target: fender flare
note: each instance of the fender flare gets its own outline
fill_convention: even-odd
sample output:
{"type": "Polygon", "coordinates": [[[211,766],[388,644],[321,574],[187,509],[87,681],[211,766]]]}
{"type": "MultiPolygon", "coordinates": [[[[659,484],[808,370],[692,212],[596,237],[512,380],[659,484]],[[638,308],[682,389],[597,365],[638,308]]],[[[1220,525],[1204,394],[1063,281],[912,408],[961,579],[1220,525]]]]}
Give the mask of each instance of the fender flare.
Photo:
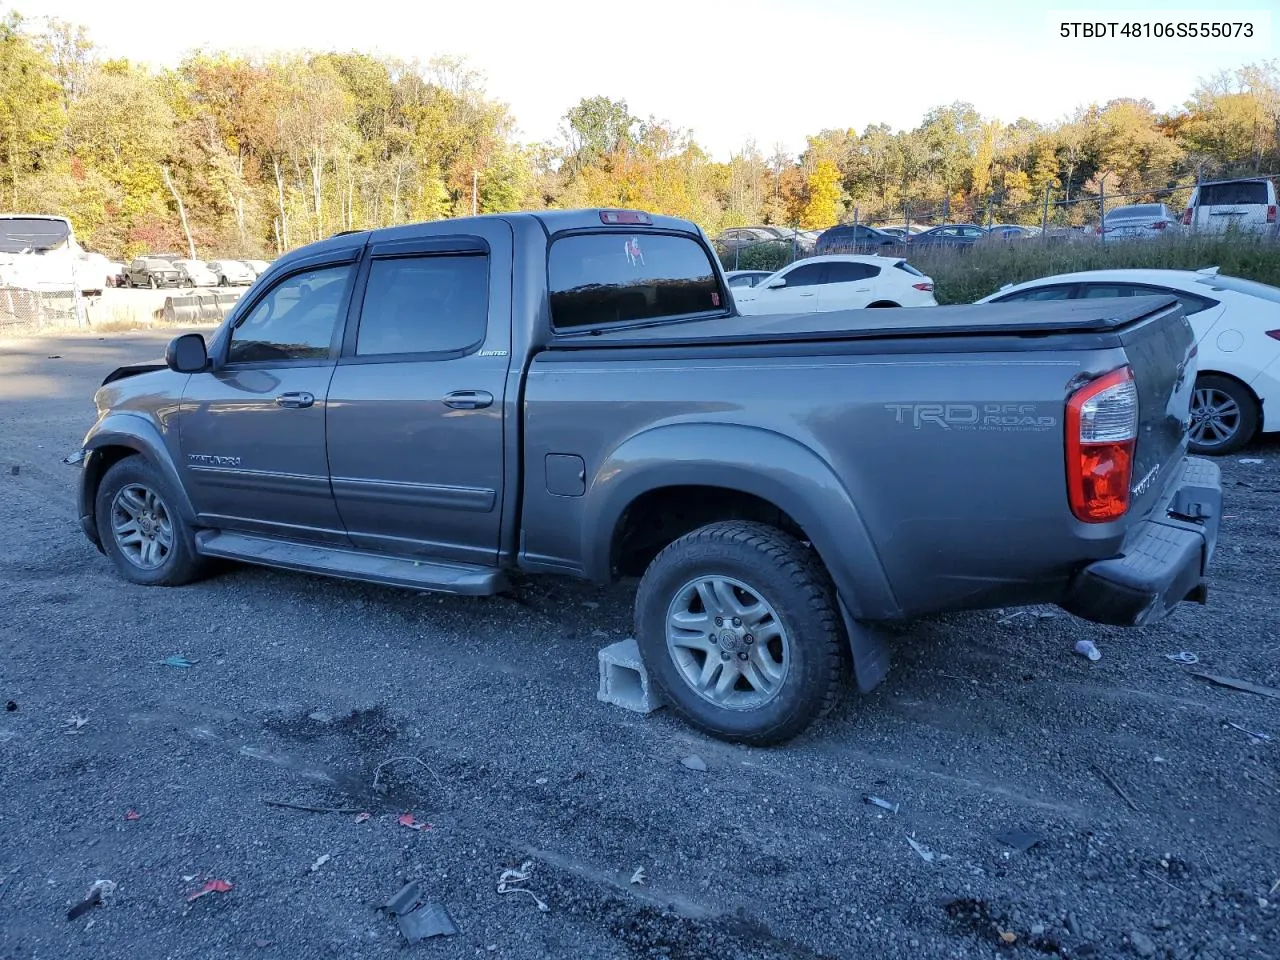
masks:
{"type": "Polygon", "coordinates": [[[105,471],[102,454],[108,448],[126,448],[142,456],[153,466],[159,469],[173,492],[176,510],[188,524],[194,526],[196,513],[160,432],[152,421],[137,414],[120,412],[109,414],[99,422],[85,439],[83,447],[85,453],[80,486],[80,514],[82,522],[94,519],[97,488],[105,471]]]}
{"type": "Polygon", "coordinates": [[[611,551],[615,530],[626,509],[641,495],[665,487],[687,485],[720,487],[756,496],[783,510],[799,524],[822,559],[851,615],[859,619],[891,619],[901,611],[872,539],[846,487],[827,462],[813,450],[791,437],[760,427],[720,422],[661,424],[629,437],[612,451],[598,467],[587,490],[582,525],[582,556],[585,575],[602,582],[611,576],[611,551]]]}

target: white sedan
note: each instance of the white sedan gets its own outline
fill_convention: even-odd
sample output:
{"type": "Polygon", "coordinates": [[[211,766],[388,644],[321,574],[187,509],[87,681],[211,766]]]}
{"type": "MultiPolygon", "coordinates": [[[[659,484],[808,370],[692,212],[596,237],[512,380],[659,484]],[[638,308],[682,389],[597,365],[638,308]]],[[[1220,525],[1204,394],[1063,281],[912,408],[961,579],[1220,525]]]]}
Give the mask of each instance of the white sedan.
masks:
{"type": "Polygon", "coordinates": [[[740,314],[755,315],[818,312],[870,307],[913,307],[936,306],[932,280],[899,257],[845,254],[817,256],[799,260],[751,287],[735,288],[733,295],[740,314]]]}
{"type": "Polygon", "coordinates": [[[1280,432],[1280,288],[1245,279],[1220,275],[1216,267],[1197,271],[1149,269],[1094,270],[1053,276],[1003,288],[978,303],[1144,296],[1170,294],[1181,300],[1198,342],[1198,373],[1193,397],[1189,448],[1193,453],[1219,455],[1237,451],[1260,432],[1280,432]]]}

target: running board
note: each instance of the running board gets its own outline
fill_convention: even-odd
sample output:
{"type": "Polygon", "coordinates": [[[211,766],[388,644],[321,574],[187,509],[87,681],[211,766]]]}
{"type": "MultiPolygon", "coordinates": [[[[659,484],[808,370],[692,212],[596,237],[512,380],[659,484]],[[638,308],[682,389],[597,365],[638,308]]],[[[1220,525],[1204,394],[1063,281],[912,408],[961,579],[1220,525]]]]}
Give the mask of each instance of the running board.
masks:
{"type": "Polygon", "coordinates": [[[507,589],[507,579],[501,570],[466,564],[396,557],[355,550],[273,539],[245,534],[205,530],[196,534],[196,552],[205,557],[225,559],[275,568],[387,586],[468,596],[490,596],[507,589]]]}

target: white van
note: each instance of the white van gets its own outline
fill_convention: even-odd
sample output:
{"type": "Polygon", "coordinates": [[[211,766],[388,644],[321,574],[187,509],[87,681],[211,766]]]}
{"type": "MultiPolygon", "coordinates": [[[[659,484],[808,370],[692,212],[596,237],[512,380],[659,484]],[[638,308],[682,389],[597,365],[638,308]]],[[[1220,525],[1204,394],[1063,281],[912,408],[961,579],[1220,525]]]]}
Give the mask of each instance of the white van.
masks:
{"type": "Polygon", "coordinates": [[[1274,183],[1266,177],[1203,183],[1194,188],[1188,206],[1183,215],[1182,224],[1196,232],[1221,234],[1233,229],[1247,233],[1274,236],[1277,230],[1277,197],[1274,183]]]}

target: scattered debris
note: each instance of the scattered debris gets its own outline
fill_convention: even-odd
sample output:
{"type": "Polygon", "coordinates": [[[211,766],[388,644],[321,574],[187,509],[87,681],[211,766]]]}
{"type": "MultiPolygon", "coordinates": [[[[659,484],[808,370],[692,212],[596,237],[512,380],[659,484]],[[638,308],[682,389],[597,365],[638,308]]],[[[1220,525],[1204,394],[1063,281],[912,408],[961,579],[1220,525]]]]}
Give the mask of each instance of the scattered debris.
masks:
{"type": "Polygon", "coordinates": [[[1269,735],[1264,733],[1252,731],[1240,725],[1233,722],[1228,722],[1227,725],[1237,730],[1245,733],[1256,740],[1263,742],[1271,742],[1273,738],[1269,735]]]}
{"type": "Polygon", "coordinates": [[[908,837],[907,841],[914,851],[927,863],[932,863],[935,859],[934,854],[918,842],[913,838],[908,837]]]}
{"type": "Polygon", "coordinates": [[[397,822],[401,825],[417,831],[419,831],[431,829],[431,824],[419,821],[417,821],[412,813],[406,813],[397,818],[397,822]]]}
{"type": "Polygon", "coordinates": [[[1173,662],[1188,665],[1193,665],[1199,663],[1199,656],[1193,652],[1187,651],[1182,651],[1177,653],[1165,654],[1164,658],[1173,662]]]}
{"type": "Polygon", "coordinates": [[[1280,699],[1280,689],[1260,685],[1245,681],[1232,678],[1193,672],[1191,675],[1217,685],[1274,699],[1280,699]]]}
{"type": "Polygon", "coordinates": [[[115,882],[108,880],[98,880],[90,887],[82,901],[68,910],[67,917],[68,921],[73,921],[84,915],[95,906],[104,902],[105,898],[115,892],[117,886],[115,882]]]}
{"type": "Polygon", "coordinates": [[[410,912],[422,902],[421,885],[417,882],[408,882],[380,908],[391,915],[396,916],[410,912]]]}
{"type": "Polygon", "coordinates": [[[688,755],[681,760],[681,764],[688,769],[699,772],[706,772],[708,769],[707,765],[703,759],[696,755],[688,755]]]}
{"type": "Polygon", "coordinates": [[[190,668],[200,661],[189,661],[185,656],[174,654],[160,661],[156,661],[157,665],[162,665],[177,668],[190,668]]]}
{"type": "MultiPolygon", "coordinates": [[[[62,359],[62,355],[48,355],[46,359],[62,359]]],[[[1261,462],[1260,460],[1255,462],[1261,462]]],[[[1244,462],[1246,461],[1241,461],[1244,462]]]]}
{"type": "Polygon", "coordinates": [[[397,762],[408,761],[416,763],[430,774],[443,791],[444,785],[437,774],[422,760],[415,756],[399,756],[386,759],[376,766],[372,786],[374,792],[385,793],[386,785],[380,783],[381,771],[387,766],[397,762]]]}
{"type": "Polygon", "coordinates": [[[192,902],[211,893],[224,893],[233,890],[233,885],[225,880],[217,879],[213,879],[208,881],[200,888],[187,896],[187,901],[192,902]]]}
{"type": "Polygon", "coordinates": [[[317,710],[308,715],[308,719],[321,724],[329,724],[332,720],[332,716],[322,711],[317,710]]]}
{"type": "Polygon", "coordinates": [[[535,780],[535,784],[540,786],[545,785],[549,782],[548,778],[544,777],[540,777],[535,780]]]}
{"type": "Polygon", "coordinates": [[[1128,933],[1128,939],[1135,952],[1141,957],[1148,958],[1154,956],[1156,952],[1156,947],[1153,941],[1149,937],[1142,933],[1135,930],[1128,933]]]}
{"type": "Polygon", "coordinates": [[[317,871],[333,858],[327,853],[318,857],[311,865],[309,869],[313,873],[317,871]]]}
{"type": "Polygon", "coordinates": [[[1024,853],[1046,839],[1044,835],[1034,831],[1022,828],[1011,828],[998,832],[994,836],[998,842],[1024,853]]]}
{"type": "Polygon", "coordinates": [[[1083,639],[1076,642],[1073,649],[1076,653],[1086,657],[1092,662],[1096,662],[1100,660],[1102,655],[1092,640],[1083,639]]]}
{"type": "Polygon", "coordinates": [[[1016,942],[1017,938],[1017,934],[1011,931],[1004,930],[997,927],[997,931],[1001,940],[1006,944],[1012,944],[1016,942]]]}
{"type": "Polygon", "coordinates": [[[630,884],[644,885],[647,879],[645,873],[644,867],[641,866],[636,868],[630,880],[630,884]]]}
{"type": "Polygon", "coordinates": [[[63,731],[65,734],[72,735],[82,734],[82,728],[89,723],[89,718],[76,714],[66,720],[64,725],[69,728],[63,731]]]}
{"type": "Polygon", "coordinates": [[[1278,891],[1280,891],[1280,879],[1277,879],[1268,892],[1268,896],[1273,895],[1278,891]]]}
{"type": "Polygon", "coordinates": [[[1027,615],[1025,610],[1019,609],[997,621],[999,625],[1006,625],[1019,618],[1027,615]]]}
{"type": "Polygon", "coordinates": [[[876,806],[896,814],[899,809],[899,805],[878,797],[870,795],[864,795],[863,800],[868,804],[876,806]]]}
{"type": "Polygon", "coordinates": [[[1259,465],[1264,462],[1262,459],[1250,458],[1239,459],[1239,463],[1249,465],[1259,465]]]}
{"type": "Polygon", "coordinates": [[[304,812],[323,813],[356,814],[362,812],[357,808],[342,808],[315,806],[268,799],[264,799],[264,804],[273,807],[295,810],[304,812]]]}
{"type": "Polygon", "coordinates": [[[598,609],[600,605],[598,602],[592,601],[582,601],[582,606],[588,609],[593,610],[598,609]]]}
{"type": "Polygon", "coordinates": [[[266,939],[258,939],[254,941],[254,946],[260,949],[265,949],[273,945],[274,941],[266,939]]]}
{"type": "Polygon", "coordinates": [[[129,807],[124,814],[124,819],[127,821],[136,821],[141,819],[141,815],[135,810],[129,807]]]}
{"type": "Polygon", "coordinates": [[[13,700],[8,700],[6,703],[6,711],[11,712],[15,712],[20,708],[17,702],[13,700]]]}
{"type": "Polygon", "coordinates": [[[355,823],[360,824],[366,822],[371,819],[372,815],[367,812],[360,812],[355,818],[355,823]]]}
{"type": "Polygon", "coordinates": [[[1110,776],[1103,768],[1096,764],[1093,764],[1093,768],[1098,774],[1125,802],[1133,811],[1140,812],[1139,807],[1115,779],[1110,776]]]}
{"type": "Polygon", "coordinates": [[[517,869],[508,869],[503,871],[499,878],[497,889],[498,894],[522,893],[530,896],[535,901],[540,912],[548,912],[551,908],[530,889],[515,885],[526,882],[532,878],[533,861],[526,861],[517,869]]]}

